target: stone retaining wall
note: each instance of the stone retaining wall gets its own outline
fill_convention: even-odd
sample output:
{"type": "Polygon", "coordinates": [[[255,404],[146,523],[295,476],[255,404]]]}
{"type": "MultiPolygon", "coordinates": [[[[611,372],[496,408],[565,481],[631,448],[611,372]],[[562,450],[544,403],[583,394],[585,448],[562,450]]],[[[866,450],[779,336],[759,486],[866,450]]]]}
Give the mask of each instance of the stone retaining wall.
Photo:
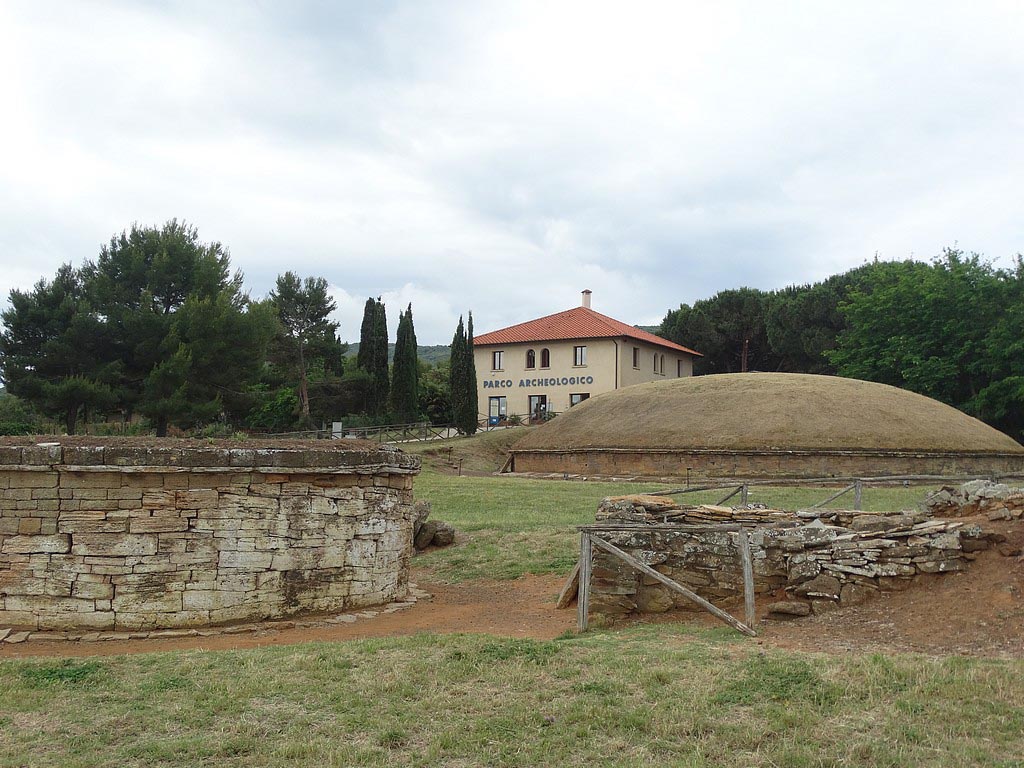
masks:
{"type": "MultiPolygon", "coordinates": [[[[773,603],[768,609],[776,614],[799,615],[822,612],[840,604],[859,603],[880,591],[905,589],[918,575],[962,571],[978,551],[1003,538],[966,522],[930,519],[923,513],[872,514],[853,512],[824,512],[830,522],[791,515],[789,522],[779,522],[777,513],[761,512],[772,523],[761,525],[745,522],[751,511],[737,509],[738,528],[749,535],[756,595],[773,603]]],[[[586,529],[710,601],[719,602],[743,597],[743,582],[738,540],[741,531],[689,524],[685,508],[677,507],[671,524],[662,522],[667,512],[663,505],[644,522],[645,508],[621,499],[603,501],[598,523],[586,529]]],[[[617,557],[595,548],[593,553],[590,614],[610,618],[634,612],[662,612],[675,607],[700,610],[686,598],[636,571],[617,557]]],[[[694,508],[694,519],[702,519],[699,508],[694,508]]]]}
{"type": "Polygon", "coordinates": [[[420,460],[395,450],[346,450],[330,442],[330,448],[212,447],[201,444],[136,447],[117,445],[0,445],[0,626],[60,630],[89,628],[98,630],[191,627],[238,621],[255,621],[309,612],[337,611],[383,603],[405,597],[412,544],[412,485],[420,460]]]}
{"type": "Polygon", "coordinates": [[[899,476],[903,475],[976,476],[1024,473],[1024,454],[996,454],[859,451],[772,451],[587,449],[575,451],[547,450],[513,450],[512,471],[526,473],[561,473],[608,476],[685,477],[689,468],[691,477],[722,478],[802,478],[899,476]]]}
{"type": "Polygon", "coordinates": [[[1021,519],[1024,515],[1024,488],[983,480],[975,480],[956,487],[944,487],[929,497],[926,503],[928,508],[933,515],[945,517],[960,517],[984,514],[991,520],[1000,520],[1021,519]]]}

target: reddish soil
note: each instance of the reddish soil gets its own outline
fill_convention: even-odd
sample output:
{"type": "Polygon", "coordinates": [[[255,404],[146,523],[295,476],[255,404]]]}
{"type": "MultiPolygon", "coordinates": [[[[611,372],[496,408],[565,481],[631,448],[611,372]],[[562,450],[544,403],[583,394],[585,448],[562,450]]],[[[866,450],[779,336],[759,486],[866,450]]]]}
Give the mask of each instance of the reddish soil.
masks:
{"type": "MultiPolygon", "coordinates": [[[[994,549],[980,554],[965,572],[928,577],[899,593],[882,593],[881,597],[859,606],[841,609],[819,616],[788,622],[769,622],[763,625],[765,643],[789,648],[830,652],[857,651],[907,651],[931,654],[1024,657],[1024,560],[1016,556],[1006,557],[994,549]]],[[[1008,543],[1002,547],[1019,548],[1024,544],[1024,525],[985,523],[1008,536],[1008,543]]]]}
{"type": "MultiPolygon", "coordinates": [[[[936,655],[963,655],[1024,658],[1024,560],[991,551],[980,553],[967,572],[929,577],[902,592],[886,593],[863,605],[838,609],[826,614],[787,622],[767,621],[759,623],[758,645],[831,653],[858,652],[915,652],[936,655]]],[[[29,642],[13,645],[0,643],[0,657],[103,655],[189,649],[222,650],[434,632],[441,633],[481,633],[512,637],[553,638],[576,627],[576,609],[556,610],[553,603],[564,579],[560,576],[526,576],[514,581],[480,581],[449,585],[430,583],[428,573],[419,573],[419,586],[434,595],[407,610],[360,619],[353,624],[331,624],[239,634],[138,641],[66,642],[29,642]]],[[[661,622],[679,621],[702,626],[720,626],[716,619],[705,613],[682,611],[643,619],[661,622]]],[[[988,524],[1008,536],[1010,547],[1024,545],[1024,527],[1019,524],[988,524]]],[[[734,615],[740,615],[739,607],[732,607],[734,615]]]]}

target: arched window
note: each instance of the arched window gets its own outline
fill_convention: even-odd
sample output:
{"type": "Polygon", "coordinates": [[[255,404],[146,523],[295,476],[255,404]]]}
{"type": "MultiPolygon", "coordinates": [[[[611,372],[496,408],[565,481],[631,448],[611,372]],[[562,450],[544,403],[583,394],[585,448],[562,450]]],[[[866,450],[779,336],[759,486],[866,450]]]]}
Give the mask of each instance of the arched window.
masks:
{"type": "Polygon", "coordinates": [[[664,354],[660,354],[660,372],[663,376],[665,372],[665,358],[664,354]]]}
{"type": "Polygon", "coordinates": [[[550,367],[550,354],[549,349],[545,348],[541,349],[540,364],[540,368],[546,368],[550,367]]]}
{"type": "Polygon", "coordinates": [[[529,349],[526,353],[526,363],[525,365],[526,369],[532,369],[536,367],[536,357],[534,349],[529,349]]]}
{"type": "Polygon", "coordinates": [[[656,373],[658,372],[658,354],[654,352],[653,357],[653,372],[656,373]]]}

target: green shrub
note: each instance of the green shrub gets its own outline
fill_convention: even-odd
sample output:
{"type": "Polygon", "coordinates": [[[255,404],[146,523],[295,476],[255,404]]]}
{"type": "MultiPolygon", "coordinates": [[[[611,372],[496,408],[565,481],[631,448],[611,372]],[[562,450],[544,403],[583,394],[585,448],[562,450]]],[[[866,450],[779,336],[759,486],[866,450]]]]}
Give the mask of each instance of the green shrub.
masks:
{"type": "Polygon", "coordinates": [[[22,435],[39,433],[41,429],[41,420],[28,404],[13,395],[6,394],[0,397],[0,435],[22,435]]]}
{"type": "Polygon", "coordinates": [[[246,420],[249,426],[255,429],[263,429],[273,431],[287,431],[294,428],[297,422],[299,410],[299,400],[293,388],[285,387],[271,392],[261,393],[257,405],[250,411],[246,420]]]}

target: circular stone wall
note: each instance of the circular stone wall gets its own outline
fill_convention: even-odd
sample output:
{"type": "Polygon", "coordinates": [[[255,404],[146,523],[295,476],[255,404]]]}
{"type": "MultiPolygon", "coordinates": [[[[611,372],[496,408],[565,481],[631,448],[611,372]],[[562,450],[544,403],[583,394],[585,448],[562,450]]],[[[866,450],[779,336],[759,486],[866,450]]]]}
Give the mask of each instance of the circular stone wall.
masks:
{"type": "Polygon", "coordinates": [[[418,457],[353,441],[316,441],[281,445],[239,442],[91,440],[70,438],[52,442],[0,444],[0,628],[127,630],[201,626],[234,621],[254,621],[308,612],[338,611],[383,603],[406,596],[412,543],[412,481],[419,468],[418,457]]]}
{"type": "Polygon", "coordinates": [[[525,436],[512,447],[515,472],[561,472],[604,475],[685,476],[688,470],[711,477],[780,477],[885,476],[915,474],[948,475],[986,475],[1024,472],[1024,448],[1009,437],[958,410],[931,399],[886,385],[836,377],[796,374],[749,373],[692,377],[632,386],[589,399],[525,436]]]}

